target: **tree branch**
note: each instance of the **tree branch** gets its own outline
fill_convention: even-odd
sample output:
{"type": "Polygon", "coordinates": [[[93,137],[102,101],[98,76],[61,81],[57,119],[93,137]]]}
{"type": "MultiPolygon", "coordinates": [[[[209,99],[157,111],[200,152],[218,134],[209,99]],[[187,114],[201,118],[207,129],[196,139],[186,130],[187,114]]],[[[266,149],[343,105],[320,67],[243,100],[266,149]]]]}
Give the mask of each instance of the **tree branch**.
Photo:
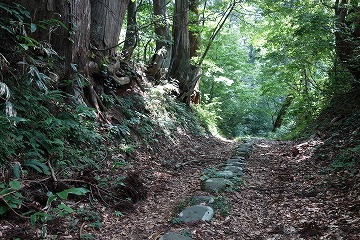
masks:
{"type": "Polygon", "coordinates": [[[236,3],[236,1],[232,1],[227,9],[225,13],[222,17],[220,21],[219,21],[212,34],[205,50],[198,63],[198,66],[201,66],[215,38],[221,30],[225,23],[228,18],[235,7],[236,3]]]}

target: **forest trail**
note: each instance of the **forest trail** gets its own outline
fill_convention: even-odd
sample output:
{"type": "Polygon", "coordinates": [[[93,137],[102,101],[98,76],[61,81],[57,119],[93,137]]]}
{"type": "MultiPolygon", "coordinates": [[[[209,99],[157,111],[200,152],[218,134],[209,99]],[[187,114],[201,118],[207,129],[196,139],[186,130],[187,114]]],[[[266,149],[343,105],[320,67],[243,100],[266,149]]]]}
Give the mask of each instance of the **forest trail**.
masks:
{"type": "Polygon", "coordinates": [[[96,235],[96,239],[131,239],[136,240],[145,239],[156,240],[170,230],[200,240],[213,240],[269,239],[360,239],[360,210],[359,187],[350,185],[351,179],[340,181],[334,172],[330,171],[318,162],[313,161],[314,147],[319,143],[313,140],[299,144],[289,141],[284,142],[280,141],[259,140],[255,143],[251,155],[247,157],[242,178],[244,184],[236,186],[225,192],[211,195],[217,200],[214,218],[207,222],[202,221],[195,223],[187,224],[176,221],[177,214],[185,207],[189,199],[193,196],[210,194],[201,190],[201,178],[204,174],[204,170],[216,168],[232,156],[236,148],[240,143],[216,140],[212,138],[205,139],[199,138],[193,145],[183,146],[183,155],[175,152],[166,151],[159,155],[159,159],[169,159],[161,163],[156,161],[140,161],[140,169],[145,169],[141,174],[149,191],[147,199],[136,204],[134,209],[128,212],[126,216],[114,219],[110,212],[103,212],[104,224],[99,232],[92,232],[90,228],[84,227],[83,232],[89,231],[96,235]],[[177,165],[170,163],[177,159],[181,164],[177,165]],[[184,159],[183,156],[191,156],[191,159],[184,159]]]}

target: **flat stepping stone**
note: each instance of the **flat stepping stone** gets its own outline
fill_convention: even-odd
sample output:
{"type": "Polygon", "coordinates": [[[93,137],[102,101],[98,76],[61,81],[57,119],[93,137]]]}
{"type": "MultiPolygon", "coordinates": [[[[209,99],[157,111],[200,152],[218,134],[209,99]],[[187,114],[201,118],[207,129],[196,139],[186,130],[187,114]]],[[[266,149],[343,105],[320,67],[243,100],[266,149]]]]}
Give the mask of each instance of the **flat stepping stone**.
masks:
{"type": "Polygon", "coordinates": [[[173,232],[168,232],[162,236],[159,240],[191,240],[192,238],[186,236],[173,232]]]}
{"type": "Polygon", "coordinates": [[[233,172],[235,175],[243,175],[243,169],[240,167],[229,165],[225,167],[224,166],[224,170],[233,172]]]}
{"type": "Polygon", "coordinates": [[[187,223],[202,221],[210,221],[214,214],[214,212],[212,208],[208,206],[198,205],[194,205],[183,210],[179,215],[180,222],[181,221],[187,223]]]}
{"type": "Polygon", "coordinates": [[[204,181],[202,185],[202,189],[206,191],[219,192],[225,191],[226,187],[230,185],[231,183],[228,179],[222,178],[210,178],[205,181],[204,181]]]}
{"type": "Polygon", "coordinates": [[[250,152],[246,151],[236,151],[235,154],[235,156],[240,157],[248,157],[250,154],[250,152]]]}
{"type": "Polygon", "coordinates": [[[232,163],[227,163],[226,166],[231,166],[238,167],[242,168],[245,164],[240,162],[230,162],[232,163]]]}
{"type": "Polygon", "coordinates": [[[214,198],[211,196],[195,196],[191,199],[190,203],[194,205],[208,205],[214,202],[214,198]]]}
{"type": "Polygon", "coordinates": [[[230,178],[234,177],[234,173],[233,172],[228,170],[223,170],[225,171],[219,171],[215,173],[216,175],[217,176],[223,178],[230,178]]]}
{"type": "Polygon", "coordinates": [[[236,151],[245,152],[250,152],[252,150],[250,145],[240,145],[240,146],[236,148],[236,151]]]}

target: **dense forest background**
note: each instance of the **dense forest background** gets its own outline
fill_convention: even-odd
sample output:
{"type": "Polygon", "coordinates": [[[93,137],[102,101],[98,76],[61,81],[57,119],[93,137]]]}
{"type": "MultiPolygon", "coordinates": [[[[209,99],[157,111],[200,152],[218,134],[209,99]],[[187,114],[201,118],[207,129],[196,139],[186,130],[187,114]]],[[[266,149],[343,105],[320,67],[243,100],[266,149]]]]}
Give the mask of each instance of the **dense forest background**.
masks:
{"type": "MultiPolygon", "coordinates": [[[[51,217],[72,213],[72,209],[62,203],[49,210],[52,203],[67,198],[69,194],[84,195],[89,192],[84,183],[100,186],[105,193],[105,201],[123,207],[129,203],[106,191],[107,186],[123,194],[123,179],[116,174],[129,158],[134,158],[135,149],[144,148],[150,155],[156,151],[156,146],[175,142],[174,132],[189,131],[196,135],[211,134],[228,138],[260,137],[290,139],[313,136],[335,138],[340,130],[345,129],[344,134],[352,137],[342,147],[342,166],[354,166],[355,158],[359,156],[358,128],[360,73],[360,2],[353,0],[291,0],[287,1],[195,0],[129,0],[114,1],[108,0],[59,1],[51,0],[15,1],[1,0],[0,5],[0,138],[0,165],[1,169],[0,192],[0,215],[12,214],[44,225],[51,217]],[[35,189],[39,195],[27,193],[26,189],[35,189]]],[[[338,144],[330,141],[329,146],[338,144]]]]}

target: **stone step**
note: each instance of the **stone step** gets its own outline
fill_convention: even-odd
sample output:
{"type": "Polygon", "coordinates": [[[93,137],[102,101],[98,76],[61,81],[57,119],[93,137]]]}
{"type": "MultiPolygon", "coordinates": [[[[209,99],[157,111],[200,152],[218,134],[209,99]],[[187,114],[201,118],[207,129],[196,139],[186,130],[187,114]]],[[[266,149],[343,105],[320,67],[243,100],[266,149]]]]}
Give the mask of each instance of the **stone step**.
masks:
{"type": "Polygon", "coordinates": [[[213,192],[221,192],[225,191],[227,187],[231,185],[231,183],[228,179],[222,178],[210,178],[203,182],[202,187],[203,190],[213,192]]]}
{"type": "Polygon", "coordinates": [[[232,165],[228,165],[224,167],[225,172],[226,171],[229,171],[233,172],[234,175],[241,176],[243,175],[243,171],[242,167],[234,166],[232,165]]]}
{"type": "Polygon", "coordinates": [[[214,213],[213,209],[211,207],[202,205],[195,205],[184,209],[178,216],[180,221],[187,223],[191,223],[201,221],[209,221],[213,217],[214,213]]]}
{"type": "Polygon", "coordinates": [[[231,166],[238,167],[242,168],[245,164],[244,163],[236,162],[229,162],[231,163],[227,163],[226,166],[231,166]]]}
{"type": "Polygon", "coordinates": [[[219,171],[215,172],[216,176],[222,178],[231,178],[235,176],[233,172],[228,170],[222,170],[224,171],[219,171]]]}

